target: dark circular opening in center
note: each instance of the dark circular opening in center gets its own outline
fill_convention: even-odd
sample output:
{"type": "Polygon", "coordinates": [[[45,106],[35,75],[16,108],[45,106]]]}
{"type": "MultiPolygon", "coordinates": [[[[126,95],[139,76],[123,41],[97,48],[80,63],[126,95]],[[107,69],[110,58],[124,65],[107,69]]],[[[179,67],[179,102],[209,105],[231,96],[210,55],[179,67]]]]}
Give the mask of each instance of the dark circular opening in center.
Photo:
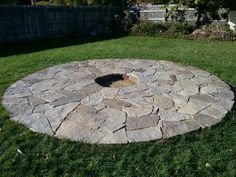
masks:
{"type": "Polygon", "coordinates": [[[102,76],[95,79],[95,82],[100,85],[104,87],[109,87],[118,88],[130,86],[136,84],[137,84],[137,79],[134,79],[136,78],[127,74],[107,74],[109,75],[102,76]]]}

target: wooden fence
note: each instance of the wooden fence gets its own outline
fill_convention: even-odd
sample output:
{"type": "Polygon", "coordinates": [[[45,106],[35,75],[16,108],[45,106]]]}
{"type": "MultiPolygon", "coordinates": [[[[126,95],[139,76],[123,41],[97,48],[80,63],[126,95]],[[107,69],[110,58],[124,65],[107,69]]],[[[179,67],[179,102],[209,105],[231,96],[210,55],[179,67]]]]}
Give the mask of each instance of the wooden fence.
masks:
{"type": "Polygon", "coordinates": [[[75,7],[53,6],[10,6],[0,5],[0,43],[12,42],[51,37],[63,36],[71,34],[77,34],[81,35],[91,31],[100,24],[104,25],[108,23],[113,19],[115,14],[119,14],[121,12],[119,8],[113,7],[89,7],[81,6],[75,7]]]}

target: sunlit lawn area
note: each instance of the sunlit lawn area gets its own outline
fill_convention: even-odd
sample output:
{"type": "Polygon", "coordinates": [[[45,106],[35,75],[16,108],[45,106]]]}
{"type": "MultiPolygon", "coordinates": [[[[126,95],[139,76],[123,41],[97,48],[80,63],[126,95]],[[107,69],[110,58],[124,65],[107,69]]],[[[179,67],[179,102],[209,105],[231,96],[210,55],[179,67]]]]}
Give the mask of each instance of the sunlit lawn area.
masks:
{"type": "MultiPolygon", "coordinates": [[[[73,142],[65,140],[61,140],[45,135],[32,132],[25,127],[9,120],[8,114],[4,108],[0,105],[0,176],[57,176],[97,176],[197,176],[226,176],[224,177],[236,176],[236,107],[227,115],[221,123],[213,127],[158,142],[153,142],[139,143],[124,145],[89,145],[78,142],[73,142]],[[16,151],[21,149],[23,155],[16,151]]],[[[236,42],[229,42],[198,40],[175,39],[154,37],[121,37],[123,38],[109,39],[65,38],[10,45],[0,47],[0,100],[6,89],[17,80],[29,74],[50,66],[73,61],[108,58],[136,58],[169,60],[200,68],[214,74],[227,81],[232,87],[236,87],[236,42]]]]}

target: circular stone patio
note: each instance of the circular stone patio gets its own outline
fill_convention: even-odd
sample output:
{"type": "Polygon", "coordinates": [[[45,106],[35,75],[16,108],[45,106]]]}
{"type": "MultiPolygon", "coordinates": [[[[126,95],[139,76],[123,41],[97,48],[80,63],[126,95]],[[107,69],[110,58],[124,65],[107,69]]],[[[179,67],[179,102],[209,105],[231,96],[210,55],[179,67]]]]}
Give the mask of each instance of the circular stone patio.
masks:
{"type": "Polygon", "coordinates": [[[65,64],[49,68],[30,75],[18,81],[9,87],[4,95],[3,102],[4,105],[10,113],[11,119],[25,125],[33,131],[44,133],[61,138],[65,138],[77,141],[82,141],[87,143],[110,144],[136,142],[162,139],[189,132],[219,123],[229,110],[230,111],[234,103],[234,94],[226,83],[216,76],[201,70],[166,61],[144,60],[108,60],[94,60],[65,64]]]}

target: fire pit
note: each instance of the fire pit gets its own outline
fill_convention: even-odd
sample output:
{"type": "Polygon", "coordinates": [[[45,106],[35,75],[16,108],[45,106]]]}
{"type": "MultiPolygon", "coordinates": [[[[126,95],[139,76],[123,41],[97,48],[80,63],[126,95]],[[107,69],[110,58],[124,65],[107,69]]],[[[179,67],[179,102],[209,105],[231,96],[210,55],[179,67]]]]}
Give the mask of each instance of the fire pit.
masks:
{"type": "Polygon", "coordinates": [[[37,132],[44,133],[60,138],[66,138],[75,141],[81,141],[93,144],[114,144],[144,141],[157,140],[174,136],[214,125],[220,122],[223,118],[231,109],[234,103],[234,94],[226,83],[216,76],[201,70],[194,68],[167,61],[143,60],[89,60],[91,61],[69,63],[48,68],[25,77],[12,85],[8,88],[3,98],[3,104],[10,113],[10,119],[23,124],[32,130],[37,132]]]}
{"type": "Polygon", "coordinates": [[[96,78],[95,81],[95,82],[104,87],[119,88],[131,86],[139,83],[140,81],[138,77],[131,73],[127,74],[111,74],[96,78]]]}

